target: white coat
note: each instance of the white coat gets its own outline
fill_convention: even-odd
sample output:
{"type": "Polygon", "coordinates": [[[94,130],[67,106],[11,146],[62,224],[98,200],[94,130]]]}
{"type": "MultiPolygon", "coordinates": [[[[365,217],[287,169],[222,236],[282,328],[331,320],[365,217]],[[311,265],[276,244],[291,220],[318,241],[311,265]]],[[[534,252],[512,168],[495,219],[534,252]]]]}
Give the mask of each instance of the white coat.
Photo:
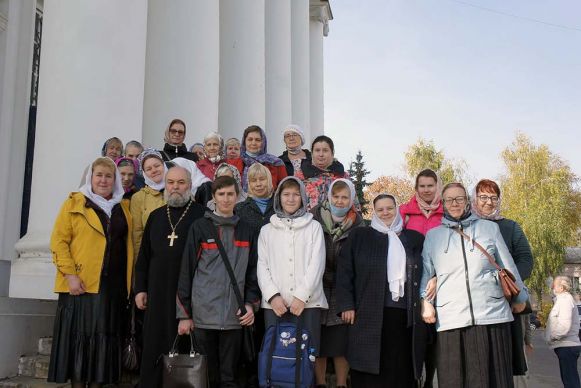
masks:
{"type": "Polygon", "coordinates": [[[324,294],[322,279],[325,267],[325,246],[324,237],[321,225],[313,219],[312,214],[307,213],[295,219],[279,218],[276,214],[271,216],[270,223],[262,227],[259,237],[258,246],[258,262],[257,269],[258,281],[262,294],[261,306],[268,309],[272,308],[268,301],[278,292],[290,307],[294,297],[306,303],[305,308],[328,308],[328,304],[324,294]]]}

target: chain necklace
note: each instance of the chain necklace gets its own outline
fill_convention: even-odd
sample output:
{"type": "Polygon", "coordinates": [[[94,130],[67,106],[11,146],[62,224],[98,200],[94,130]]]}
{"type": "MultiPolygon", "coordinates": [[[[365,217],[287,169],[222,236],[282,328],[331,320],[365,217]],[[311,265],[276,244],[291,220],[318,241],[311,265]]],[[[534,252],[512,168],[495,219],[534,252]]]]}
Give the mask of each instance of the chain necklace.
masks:
{"type": "Polygon", "coordinates": [[[182,220],[188,211],[193,201],[191,200],[190,200],[186,208],[179,219],[175,225],[176,226],[173,225],[171,220],[170,209],[169,211],[170,206],[166,204],[167,208],[167,213],[168,219],[172,232],[171,234],[166,237],[170,240],[169,245],[171,247],[173,247],[174,241],[176,239],[178,239],[178,235],[174,233],[178,225],[182,220]]]}

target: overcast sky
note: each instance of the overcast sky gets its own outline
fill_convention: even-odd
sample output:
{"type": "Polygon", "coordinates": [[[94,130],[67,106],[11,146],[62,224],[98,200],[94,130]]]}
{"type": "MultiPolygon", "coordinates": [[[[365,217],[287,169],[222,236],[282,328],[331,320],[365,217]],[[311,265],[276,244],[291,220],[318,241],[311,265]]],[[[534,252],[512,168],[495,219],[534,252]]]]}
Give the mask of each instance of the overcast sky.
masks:
{"type": "Polygon", "coordinates": [[[430,139],[450,157],[465,159],[476,179],[487,177],[497,178],[503,171],[499,153],[514,140],[516,129],[526,133],[538,144],[544,143],[569,163],[576,174],[581,175],[581,2],[577,0],[389,0],[331,0],[331,6],[335,20],[331,21],[329,35],[325,40],[325,132],[335,140],[337,157],[348,166],[358,149],[362,150],[373,178],[386,174],[401,175],[405,149],[420,137],[430,139]]]}

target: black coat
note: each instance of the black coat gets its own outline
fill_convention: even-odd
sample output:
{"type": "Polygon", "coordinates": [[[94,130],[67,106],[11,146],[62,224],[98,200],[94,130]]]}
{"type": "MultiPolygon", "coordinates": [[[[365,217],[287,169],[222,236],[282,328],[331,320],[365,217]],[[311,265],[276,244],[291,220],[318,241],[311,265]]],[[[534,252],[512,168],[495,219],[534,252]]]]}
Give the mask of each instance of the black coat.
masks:
{"type": "MultiPolygon", "coordinates": [[[[284,162],[288,177],[289,176],[293,176],[294,174],[294,168],[292,163],[288,155],[288,151],[284,151],[282,155],[278,157],[284,162]]],[[[304,151],[306,156],[306,160],[311,160],[311,152],[306,149],[301,150],[304,151]]]]}
{"type": "Polygon", "coordinates": [[[246,200],[235,205],[234,212],[237,215],[247,224],[254,228],[257,234],[259,233],[262,227],[270,222],[271,216],[275,213],[273,207],[273,197],[271,197],[267,205],[266,211],[263,215],[256,203],[252,198],[248,197],[246,200]]]}
{"type": "MultiPolygon", "coordinates": [[[[355,322],[349,329],[347,360],[353,369],[364,372],[378,374],[380,369],[381,337],[383,322],[384,299],[386,294],[387,280],[387,265],[388,237],[370,227],[361,227],[352,231],[340,254],[337,269],[337,312],[356,310],[355,322]]],[[[411,230],[403,230],[399,238],[406,249],[407,263],[407,280],[405,286],[405,293],[408,309],[408,327],[412,327],[413,347],[412,351],[414,372],[416,379],[421,376],[426,344],[426,326],[421,319],[420,310],[419,286],[423,268],[421,255],[424,237],[421,233],[411,230]]]]}
{"type": "Polygon", "coordinates": [[[188,151],[186,146],[183,144],[176,146],[165,143],[163,150],[161,152],[163,160],[167,162],[177,157],[180,157],[196,162],[198,161],[198,156],[194,153],[188,151]]]}

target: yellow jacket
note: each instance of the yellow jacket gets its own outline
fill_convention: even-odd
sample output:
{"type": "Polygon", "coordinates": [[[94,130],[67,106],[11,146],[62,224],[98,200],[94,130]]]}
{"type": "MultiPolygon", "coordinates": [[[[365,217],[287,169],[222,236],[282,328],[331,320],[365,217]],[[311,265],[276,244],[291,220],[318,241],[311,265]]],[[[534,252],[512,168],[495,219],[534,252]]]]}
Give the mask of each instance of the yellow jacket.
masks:
{"type": "MultiPolygon", "coordinates": [[[[87,293],[98,293],[103,262],[106,246],[106,237],[100,220],[96,212],[91,208],[85,207],[86,197],[80,192],[70,193],[69,198],[65,201],[55,222],[50,244],[53,261],[57,268],[54,291],[58,293],[63,292],[69,292],[68,283],[64,275],[78,275],[83,282],[87,293]]],[[[128,225],[128,232],[126,240],[127,250],[127,272],[126,276],[128,296],[130,291],[133,267],[133,247],[131,235],[132,225],[128,201],[124,200],[120,203],[128,225]]]]}
{"type": "Polygon", "coordinates": [[[133,222],[133,227],[132,232],[134,259],[136,259],[140,249],[142,237],[147,220],[151,212],[165,204],[164,197],[161,192],[146,186],[131,197],[130,210],[133,222]]]}

